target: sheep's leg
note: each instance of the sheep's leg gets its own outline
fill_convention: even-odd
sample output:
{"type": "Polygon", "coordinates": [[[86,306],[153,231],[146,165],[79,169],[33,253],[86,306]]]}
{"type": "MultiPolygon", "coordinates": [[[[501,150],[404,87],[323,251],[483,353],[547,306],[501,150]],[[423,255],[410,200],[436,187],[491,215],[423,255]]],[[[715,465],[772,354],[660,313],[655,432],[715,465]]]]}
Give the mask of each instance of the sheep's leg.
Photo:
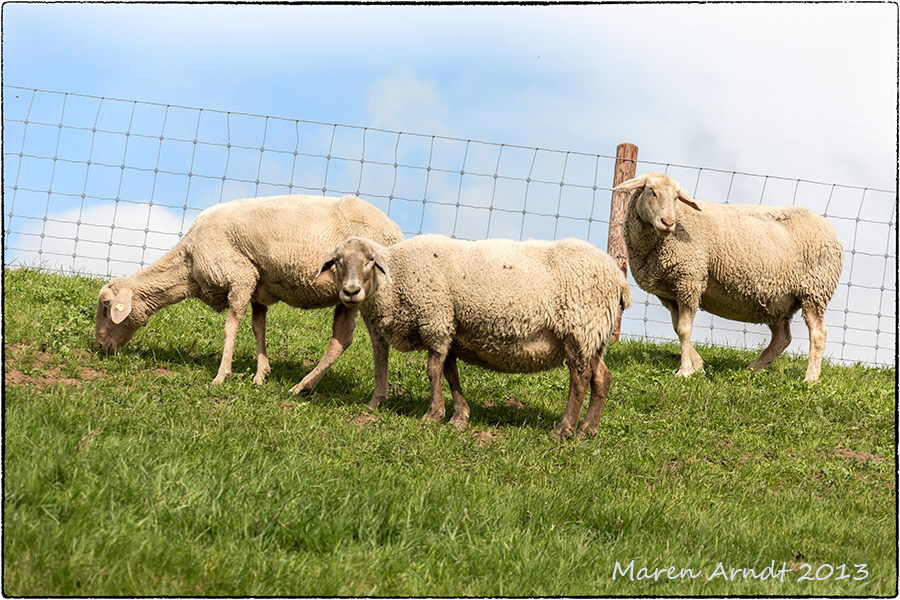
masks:
{"type": "Polygon", "coordinates": [[[299,383],[289,390],[296,395],[302,392],[310,392],[328,370],[352,342],[357,310],[348,308],[340,303],[335,310],[332,331],[332,336],[327,350],[314,369],[299,383]]]}
{"type": "Polygon", "coordinates": [[[373,351],[374,377],[374,388],[373,395],[368,406],[372,409],[377,408],[383,401],[387,399],[388,387],[388,369],[389,347],[387,342],[384,338],[369,321],[364,319],[367,328],[369,333],[373,351]]]}
{"type": "Polygon", "coordinates": [[[768,324],[772,334],[772,339],[770,343],[761,353],[757,359],[748,365],[748,369],[759,371],[768,367],[789,345],[792,339],[790,329],[790,319],[786,319],[774,324],[768,324]]]}
{"type": "Polygon", "coordinates": [[[232,289],[229,293],[228,301],[229,303],[229,310],[225,326],[225,337],[223,354],[217,376],[213,379],[212,384],[215,385],[222,383],[231,373],[233,354],[235,342],[240,322],[246,311],[249,302],[249,297],[245,297],[232,289]]]}
{"type": "Polygon", "coordinates": [[[681,364],[679,370],[675,373],[676,377],[686,377],[698,371],[703,371],[703,361],[691,343],[692,326],[697,310],[680,303],[676,304],[670,301],[663,301],[663,303],[670,311],[675,331],[678,336],[681,346],[681,364]]]}
{"type": "Polygon", "coordinates": [[[440,352],[429,350],[427,361],[427,371],[431,384],[431,391],[432,401],[429,411],[423,416],[423,420],[438,422],[442,420],[445,414],[445,408],[442,390],[442,376],[444,369],[444,365],[447,353],[440,352]]]}
{"type": "Polygon", "coordinates": [[[827,330],[824,320],[824,310],[812,305],[804,305],[802,313],[809,330],[810,341],[809,360],[808,366],[804,380],[809,383],[813,383],[817,381],[821,371],[821,363],[823,358],[826,340],[827,330]]]}
{"type": "Polygon", "coordinates": [[[589,404],[583,422],[576,432],[580,435],[584,434],[593,435],[597,433],[600,419],[607,398],[611,380],[611,374],[599,353],[591,360],[590,367],[591,372],[590,387],[591,392],[589,404]]]}
{"type": "Polygon", "coordinates": [[[257,371],[253,381],[257,385],[263,384],[271,369],[267,356],[265,336],[266,328],[266,318],[268,307],[257,302],[251,302],[252,311],[251,324],[257,343],[257,371]]]}
{"type": "Polygon", "coordinates": [[[450,420],[450,424],[462,430],[466,429],[468,420],[470,413],[469,407],[462,393],[457,365],[457,361],[454,353],[449,353],[444,363],[443,373],[450,387],[454,404],[454,410],[452,418],[450,420]]]}
{"type": "Polygon", "coordinates": [[[571,437],[574,433],[578,421],[590,378],[590,365],[585,365],[580,370],[576,366],[576,361],[569,357],[566,362],[570,372],[569,393],[566,408],[560,421],[552,433],[552,437],[559,439],[571,437]]]}

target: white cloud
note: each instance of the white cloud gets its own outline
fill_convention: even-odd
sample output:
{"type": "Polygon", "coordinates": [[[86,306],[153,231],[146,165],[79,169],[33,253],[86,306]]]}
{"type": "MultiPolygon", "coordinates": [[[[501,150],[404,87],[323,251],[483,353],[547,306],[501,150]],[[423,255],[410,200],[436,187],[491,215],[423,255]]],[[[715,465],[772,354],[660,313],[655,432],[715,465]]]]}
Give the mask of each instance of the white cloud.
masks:
{"type": "Polygon", "coordinates": [[[606,54],[617,45],[623,54],[616,83],[622,90],[622,100],[606,104],[611,113],[605,123],[621,131],[628,126],[645,159],[885,188],[893,187],[895,165],[896,95],[896,10],[891,5],[742,5],[684,5],[622,7],[620,22],[637,24],[607,31],[612,36],[606,54]],[[622,65],[628,65],[629,74],[621,74],[622,65]]]}
{"type": "Polygon", "coordinates": [[[366,107],[370,126],[404,132],[425,133],[435,135],[447,135],[448,131],[446,123],[450,110],[440,97],[435,79],[419,79],[411,68],[402,68],[368,86],[366,97],[366,107]]]}
{"type": "Polygon", "coordinates": [[[86,207],[83,211],[76,209],[48,215],[47,221],[28,221],[20,230],[21,220],[10,223],[9,251],[7,258],[8,263],[44,267],[59,270],[106,277],[133,273],[148,265],[163,255],[180,240],[179,232],[186,232],[197,213],[193,211],[183,212],[157,206],[120,202],[117,207],[111,203],[86,207]]]}

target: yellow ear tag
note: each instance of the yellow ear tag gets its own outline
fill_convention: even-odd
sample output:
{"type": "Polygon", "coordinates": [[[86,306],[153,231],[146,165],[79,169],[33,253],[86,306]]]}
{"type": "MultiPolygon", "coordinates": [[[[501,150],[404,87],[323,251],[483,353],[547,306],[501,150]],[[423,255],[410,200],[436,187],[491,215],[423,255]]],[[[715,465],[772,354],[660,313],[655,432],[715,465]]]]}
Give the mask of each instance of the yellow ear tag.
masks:
{"type": "Polygon", "coordinates": [[[124,310],[124,304],[120,303],[119,303],[115,305],[115,309],[120,312],[124,310]]]}

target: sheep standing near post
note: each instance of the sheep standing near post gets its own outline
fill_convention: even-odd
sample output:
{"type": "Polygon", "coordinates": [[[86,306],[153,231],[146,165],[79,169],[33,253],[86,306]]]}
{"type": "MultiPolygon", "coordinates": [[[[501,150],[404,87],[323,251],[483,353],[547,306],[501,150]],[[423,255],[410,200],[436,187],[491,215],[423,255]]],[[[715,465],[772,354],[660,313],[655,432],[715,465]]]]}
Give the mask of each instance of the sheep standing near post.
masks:
{"type": "Polygon", "coordinates": [[[252,327],[257,343],[257,370],[253,382],[261,385],[270,369],[265,342],[266,314],[269,306],[280,301],[298,308],[322,308],[336,305],[330,345],[319,363],[292,391],[310,391],[352,341],[356,310],[340,304],[333,277],[316,277],[322,255],[349,236],[366,235],[389,245],[404,239],[400,228],[376,207],[356,197],[275,196],[266,198],[242,199],[216,205],[202,212],[187,233],[172,250],[148,267],[130,276],[113,279],[99,291],[96,319],[96,340],[101,349],[117,353],[146,322],[150,316],[165,307],[189,298],[198,298],[218,312],[228,308],[223,356],[213,384],[221,383],[231,372],[233,350],[239,324],[248,307],[252,305],[252,327]]]}
{"type": "Polygon", "coordinates": [[[387,396],[388,343],[401,351],[428,350],[427,371],[431,384],[431,407],[423,419],[438,422],[445,414],[441,376],[447,377],[455,407],[451,424],[465,429],[470,411],[462,393],[456,359],[495,371],[523,373],[541,371],[567,364],[571,376],[566,410],[552,435],[558,438],[574,435],[588,385],[591,389],[589,407],[577,434],[595,434],[612,377],[602,358],[613,334],[619,309],[632,303],[626,279],[609,255],[580,240],[514,242],[510,240],[461,241],[438,235],[420,235],[387,248],[369,239],[351,238],[326,255],[320,270],[323,276],[335,273],[341,301],[348,307],[360,310],[372,336],[375,356],[374,392],[369,407],[376,408],[387,396]]]}
{"type": "Polygon", "coordinates": [[[624,221],[624,236],[634,279],[642,289],[657,296],[669,312],[681,345],[681,365],[675,376],[688,376],[703,369],[703,362],[690,340],[693,321],[698,308],[735,321],[767,324],[772,332],[772,341],[748,368],[762,371],[791,343],[790,319],[800,309],[810,332],[809,362],[804,381],[815,382],[820,374],[826,338],[825,310],[837,286],[843,263],[843,247],[833,227],[821,216],[800,206],[772,207],[718,204],[696,200],[675,180],[660,172],[651,172],[619,184],[615,190],[633,190],[624,221]]]}

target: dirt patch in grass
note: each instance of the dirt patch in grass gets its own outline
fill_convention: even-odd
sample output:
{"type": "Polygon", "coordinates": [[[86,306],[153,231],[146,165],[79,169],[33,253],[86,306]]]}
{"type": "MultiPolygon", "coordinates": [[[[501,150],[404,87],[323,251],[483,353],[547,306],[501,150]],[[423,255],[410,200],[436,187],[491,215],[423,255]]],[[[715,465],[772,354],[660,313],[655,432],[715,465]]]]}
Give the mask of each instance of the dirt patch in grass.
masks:
{"type": "MultiPolygon", "coordinates": [[[[514,397],[510,397],[496,406],[500,406],[522,410],[526,408],[525,404],[514,397]]],[[[485,408],[490,408],[496,405],[490,400],[485,400],[480,404],[485,408]]]]}
{"type": "Polygon", "coordinates": [[[471,436],[475,439],[476,444],[483,446],[490,447],[498,440],[499,436],[498,432],[490,430],[483,431],[477,431],[471,432],[471,436]]]}
{"type": "Polygon", "coordinates": [[[717,464],[705,458],[695,457],[689,457],[683,460],[681,459],[676,459],[668,463],[666,466],[667,469],[677,469],[682,467],[685,463],[692,464],[700,463],[705,464],[710,466],[714,466],[717,464]]]}
{"type": "MultiPolygon", "coordinates": [[[[90,380],[106,376],[102,372],[87,366],[78,367],[75,376],[64,376],[62,367],[52,354],[42,350],[31,355],[30,351],[34,343],[26,340],[22,340],[14,344],[6,344],[4,383],[9,386],[24,386],[28,385],[42,388],[56,384],[68,386],[77,386],[86,380],[90,380]],[[17,367],[27,354],[31,356],[31,367],[27,373],[17,367]]],[[[79,360],[89,357],[90,354],[82,350],[75,350],[72,355],[79,360]]]]}
{"type": "Polygon", "coordinates": [[[380,418],[379,416],[371,413],[362,413],[351,418],[350,422],[359,427],[362,427],[367,424],[379,420],[380,418]]]}
{"type": "Polygon", "coordinates": [[[854,459],[863,463],[868,463],[869,461],[876,462],[884,460],[884,457],[878,456],[867,452],[855,451],[843,448],[839,448],[831,457],[837,457],[854,459]]]}

